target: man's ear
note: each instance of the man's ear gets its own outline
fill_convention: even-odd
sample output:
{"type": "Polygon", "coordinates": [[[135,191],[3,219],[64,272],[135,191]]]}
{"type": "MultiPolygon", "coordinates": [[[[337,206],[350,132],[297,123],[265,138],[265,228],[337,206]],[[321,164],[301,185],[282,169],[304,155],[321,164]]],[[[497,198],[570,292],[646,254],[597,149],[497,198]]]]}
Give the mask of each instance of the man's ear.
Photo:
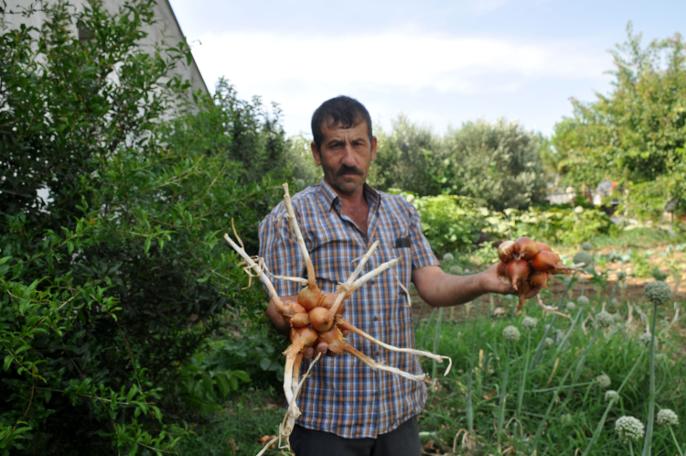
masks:
{"type": "Polygon", "coordinates": [[[372,136],[370,144],[371,150],[371,161],[374,161],[376,157],[377,153],[377,138],[374,136],[372,136]]]}
{"type": "Polygon", "coordinates": [[[318,166],[321,166],[321,159],[320,152],[315,142],[313,140],[310,145],[313,158],[315,162],[318,166]]]}

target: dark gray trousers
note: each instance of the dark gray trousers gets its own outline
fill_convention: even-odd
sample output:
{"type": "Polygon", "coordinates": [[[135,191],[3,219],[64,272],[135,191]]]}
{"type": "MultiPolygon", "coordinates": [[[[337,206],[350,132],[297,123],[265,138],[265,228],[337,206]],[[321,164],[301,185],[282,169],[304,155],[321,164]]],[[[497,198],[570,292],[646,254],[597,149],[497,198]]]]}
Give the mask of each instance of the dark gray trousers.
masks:
{"type": "Polygon", "coordinates": [[[335,434],[307,429],[297,425],[293,429],[290,439],[291,448],[297,456],[420,456],[421,450],[418,428],[416,417],[413,417],[389,433],[379,435],[377,438],[348,439],[340,437],[335,434]]]}

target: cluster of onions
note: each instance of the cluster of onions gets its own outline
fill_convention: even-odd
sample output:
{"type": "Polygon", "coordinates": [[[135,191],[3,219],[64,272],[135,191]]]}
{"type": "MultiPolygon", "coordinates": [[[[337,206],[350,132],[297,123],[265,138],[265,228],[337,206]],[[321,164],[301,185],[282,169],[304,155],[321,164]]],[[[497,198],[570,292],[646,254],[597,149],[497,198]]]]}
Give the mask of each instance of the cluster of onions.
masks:
{"type": "MultiPolygon", "coordinates": [[[[382,273],[396,264],[399,259],[394,259],[381,264],[374,269],[360,276],[366,264],[378,246],[378,241],[373,243],[369,250],[359,261],[353,272],[335,293],[325,293],[317,286],[314,268],[297,222],[288,191],[288,185],[284,184],[284,200],[291,230],[296,239],[307,270],[307,278],[274,276],[279,279],[294,281],[305,285],[294,300],[280,298],[269,278],[259,264],[245,252],[235,232],[238,243],[225,233],[224,238],[248,265],[247,272],[257,274],[267,290],[278,311],[290,323],[290,345],[285,349],[284,391],[288,404],[286,415],[280,427],[278,439],[287,441],[295,422],[300,413],[296,400],[301,387],[307,377],[309,369],[300,380],[301,366],[305,349],[317,346],[320,342],[327,343],[329,353],[337,355],[347,353],[356,357],[372,368],[387,371],[415,381],[425,381],[425,375],[409,373],[397,368],[380,363],[353,347],[344,337],[344,332],[354,333],[389,350],[428,357],[440,362],[447,358],[449,362],[445,374],[450,370],[451,362],[449,357],[409,348],[401,348],[386,344],[361,330],[343,318],[344,302],[352,293],[374,277],[382,273]]],[[[265,446],[264,451],[275,441],[270,441],[265,446]]],[[[310,370],[319,357],[310,364],[310,370]]]]}
{"type": "MultiPolygon", "coordinates": [[[[331,308],[335,299],[335,294],[323,293],[316,285],[312,287],[308,286],[302,289],[298,295],[296,301],[281,301],[288,309],[281,314],[288,320],[291,327],[290,339],[293,344],[293,350],[299,351],[306,347],[315,346],[319,341],[328,342],[334,339],[330,333],[334,331],[334,315],[341,315],[344,306],[340,306],[336,314],[332,315],[331,308]]],[[[334,342],[332,346],[332,353],[336,345],[334,342]]]]}
{"type": "Polygon", "coordinates": [[[501,243],[497,248],[500,261],[497,266],[497,273],[501,276],[508,279],[519,297],[519,303],[517,307],[517,312],[521,311],[527,296],[532,290],[546,287],[551,274],[567,274],[573,270],[564,266],[559,256],[547,244],[535,241],[527,237],[521,237],[514,241],[508,240],[501,243]]]}

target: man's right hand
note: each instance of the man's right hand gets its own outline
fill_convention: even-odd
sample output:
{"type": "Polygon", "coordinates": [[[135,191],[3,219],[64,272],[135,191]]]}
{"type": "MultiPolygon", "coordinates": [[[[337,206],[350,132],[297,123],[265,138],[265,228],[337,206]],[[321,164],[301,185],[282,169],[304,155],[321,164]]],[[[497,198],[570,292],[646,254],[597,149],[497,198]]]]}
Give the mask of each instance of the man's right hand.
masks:
{"type": "Polygon", "coordinates": [[[324,342],[320,342],[314,347],[308,347],[303,350],[303,357],[309,360],[313,359],[318,352],[325,356],[328,352],[328,344],[324,342]]]}
{"type": "MultiPolygon", "coordinates": [[[[291,327],[287,319],[279,312],[278,307],[272,298],[269,303],[266,314],[278,332],[288,336],[291,327]]],[[[295,301],[296,296],[290,296],[281,299],[285,303],[291,301],[295,301]]]]}

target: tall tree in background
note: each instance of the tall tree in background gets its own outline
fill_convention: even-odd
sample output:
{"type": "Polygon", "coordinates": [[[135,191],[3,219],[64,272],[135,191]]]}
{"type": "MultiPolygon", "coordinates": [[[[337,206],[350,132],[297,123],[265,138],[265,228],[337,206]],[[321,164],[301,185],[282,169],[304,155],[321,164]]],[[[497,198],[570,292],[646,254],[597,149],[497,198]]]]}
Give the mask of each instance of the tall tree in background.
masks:
{"type": "Polygon", "coordinates": [[[573,99],[574,114],[556,125],[553,138],[559,172],[573,185],[580,186],[587,184],[593,186],[605,178],[621,181],[630,192],[626,204],[636,208],[648,205],[654,214],[660,213],[667,202],[671,201],[678,210],[686,211],[686,52],[682,36],[678,33],[669,38],[653,41],[644,47],[641,43],[641,34],[635,34],[630,23],[627,28],[628,39],[612,52],[614,64],[613,89],[607,94],[599,94],[596,101],[587,104],[573,99]]]}
{"type": "Polygon", "coordinates": [[[372,182],[383,189],[398,188],[420,195],[435,195],[441,193],[442,188],[441,157],[440,141],[429,128],[419,126],[413,123],[405,116],[401,116],[393,121],[391,134],[387,135],[380,131],[377,135],[379,139],[379,148],[375,165],[372,168],[372,182]]]}
{"type": "Polygon", "coordinates": [[[479,199],[493,209],[500,210],[510,207],[521,208],[543,201],[545,193],[544,171],[540,157],[541,151],[547,144],[541,136],[526,131],[518,124],[501,120],[495,123],[481,121],[464,123],[460,128],[449,131],[443,135],[436,135],[428,128],[414,124],[402,115],[393,123],[391,134],[379,133],[379,149],[375,165],[372,169],[372,182],[383,189],[396,188],[423,196],[445,194],[465,196],[479,199]]]}
{"type": "Polygon", "coordinates": [[[444,139],[445,188],[452,194],[467,196],[483,199],[492,209],[501,210],[507,208],[524,208],[534,203],[543,202],[545,194],[544,173],[539,151],[544,144],[543,138],[524,130],[518,123],[501,120],[493,124],[483,121],[467,122],[459,129],[448,133],[444,139]]]}

